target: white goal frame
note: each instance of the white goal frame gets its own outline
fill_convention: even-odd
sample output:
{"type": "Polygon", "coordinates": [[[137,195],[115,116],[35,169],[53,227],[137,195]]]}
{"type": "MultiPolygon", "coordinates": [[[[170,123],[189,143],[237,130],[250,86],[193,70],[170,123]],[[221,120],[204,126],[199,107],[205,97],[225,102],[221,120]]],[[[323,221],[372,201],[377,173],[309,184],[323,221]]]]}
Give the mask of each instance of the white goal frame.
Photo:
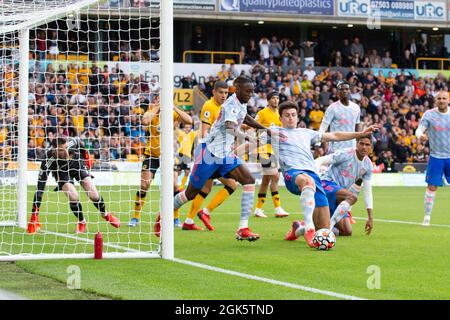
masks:
{"type": "MultiPolygon", "coordinates": [[[[103,258],[160,258],[174,260],[173,182],[174,155],[173,144],[173,48],[173,0],[160,0],[160,66],[161,108],[160,116],[161,136],[160,140],[161,158],[161,185],[160,189],[161,233],[159,253],[148,253],[130,249],[126,252],[104,253],[103,258]]],[[[19,15],[8,20],[12,22],[21,22],[9,25],[0,25],[0,34],[19,32],[19,48],[20,52],[19,69],[19,98],[18,121],[18,144],[17,221],[2,221],[0,227],[15,226],[26,230],[28,210],[27,203],[27,155],[28,143],[27,139],[28,131],[28,88],[29,80],[28,75],[30,30],[40,25],[72,14],[76,14],[91,5],[96,4],[100,0],[84,0],[67,6],[51,10],[38,15],[31,13],[19,15]]],[[[83,258],[90,259],[94,258],[94,254],[77,253],[71,254],[59,254],[22,254],[0,255],[0,261],[36,260],[55,259],[78,259],[83,258]]],[[[94,239],[84,241],[90,243],[94,244],[94,239]]],[[[107,242],[104,246],[108,246],[107,242]]]]}

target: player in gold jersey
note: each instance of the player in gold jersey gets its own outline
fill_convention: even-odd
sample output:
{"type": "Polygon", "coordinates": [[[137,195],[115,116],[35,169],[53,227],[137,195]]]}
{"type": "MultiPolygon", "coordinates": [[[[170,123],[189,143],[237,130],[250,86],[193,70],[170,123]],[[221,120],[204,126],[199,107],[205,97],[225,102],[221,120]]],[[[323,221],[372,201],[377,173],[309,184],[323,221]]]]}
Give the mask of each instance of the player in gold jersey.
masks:
{"type": "MultiPolygon", "coordinates": [[[[267,190],[270,183],[272,198],[275,209],[275,216],[281,218],[289,215],[281,206],[281,204],[278,187],[279,175],[277,161],[273,154],[271,144],[260,145],[258,149],[258,158],[262,167],[262,180],[258,194],[258,199],[254,213],[256,217],[267,218],[262,208],[265,201],[267,190]]],[[[267,97],[268,102],[268,106],[257,113],[255,120],[265,127],[282,126],[278,110],[279,100],[279,93],[274,91],[269,93],[267,97]]]]}
{"type": "MultiPolygon", "coordinates": [[[[222,177],[218,179],[224,186],[214,197],[206,207],[200,210],[202,203],[211,191],[214,179],[208,180],[205,185],[192,201],[191,207],[186,219],[182,227],[185,230],[204,230],[193,222],[196,214],[198,216],[209,230],[213,231],[214,229],[210,222],[210,213],[221,204],[235,191],[237,186],[235,180],[222,177]]],[[[222,81],[217,81],[214,86],[213,93],[213,97],[209,100],[205,102],[200,114],[200,119],[202,123],[199,138],[200,140],[205,138],[209,131],[212,125],[216,120],[219,114],[222,105],[225,101],[227,99],[229,90],[226,82],[222,81]]]]}
{"type": "MultiPolygon", "coordinates": [[[[134,216],[129,223],[129,226],[134,227],[138,225],[141,217],[141,212],[145,202],[146,194],[155,175],[160,166],[160,105],[159,96],[155,96],[155,104],[150,105],[149,110],[143,115],[142,124],[148,127],[149,135],[144,153],[145,157],[143,161],[141,173],[140,189],[136,194],[134,216]]],[[[173,116],[174,127],[177,127],[180,122],[187,124],[192,124],[193,122],[191,117],[187,113],[176,107],[174,107],[173,116]]],[[[173,190],[176,192],[179,190],[173,190]]]]}
{"type": "Polygon", "coordinates": [[[190,166],[192,162],[193,153],[197,135],[199,131],[194,131],[192,124],[185,124],[181,126],[182,128],[177,130],[177,138],[178,150],[175,156],[175,168],[176,178],[178,181],[178,176],[180,176],[183,170],[184,174],[179,190],[184,190],[190,171],[190,166]]]}

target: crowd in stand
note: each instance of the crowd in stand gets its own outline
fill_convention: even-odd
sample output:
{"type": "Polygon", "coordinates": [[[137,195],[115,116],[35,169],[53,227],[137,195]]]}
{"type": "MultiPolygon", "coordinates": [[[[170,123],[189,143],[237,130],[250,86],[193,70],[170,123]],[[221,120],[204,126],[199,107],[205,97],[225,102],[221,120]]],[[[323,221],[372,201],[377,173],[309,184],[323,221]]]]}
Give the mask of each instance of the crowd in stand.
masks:
{"type": "MultiPolygon", "coordinates": [[[[441,75],[435,78],[419,77],[401,70],[395,76],[391,71],[387,75],[363,67],[388,67],[394,64],[387,51],[381,59],[375,50],[364,51],[364,47],[356,37],[351,45],[346,40],[342,49],[331,54],[332,66],[349,66],[348,69],[336,68],[314,69],[316,42],[306,41],[296,48],[293,42],[287,39],[278,40],[273,36],[270,41],[265,37],[258,43],[251,41],[248,48],[242,48],[241,53],[244,63],[253,64],[248,75],[255,81],[255,93],[248,105],[248,113],[253,116],[267,104],[267,95],[271,90],[279,92],[281,102],[288,100],[296,102],[300,109],[300,126],[317,130],[329,104],[338,99],[335,85],[338,80],[345,79],[352,85],[351,98],[361,106],[363,128],[375,123],[381,125],[382,129],[374,135],[373,162],[384,165],[385,171],[394,170],[394,163],[417,162],[426,162],[429,151],[427,145],[423,145],[413,136],[419,120],[425,111],[432,107],[437,90],[448,90],[450,82],[441,75]],[[303,50],[302,58],[299,50],[303,50]]],[[[79,136],[95,159],[107,161],[127,159],[131,155],[142,156],[145,147],[147,128],[141,125],[141,118],[159,93],[159,86],[154,79],[148,82],[140,75],[123,73],[118,64],[111,68],[106,65],[65,63],[50,60],[44,65],[37,65],[30,70],[28,121],[29,128],[28,159],[41,160],[52,138],[59,134],[79,136]]],[[[0,156],[4,159],[14,157],[17,153],[17,117],[18,95],[17,66],[5,65],[1,71],[0,156]]],[[[202,84],[188,76],[181,80],[182,88],[192,88],[197,85],[210,97],[214,83],[218,79],[231,83],[240,73],[236,71],[235,64],[229,66],[225,66],[202,84]]],[[[39,62],[40,49],[49,55],[57,55],[55,48],[45,50],[37,42],[34,55],[39,62]]],[[[324,149],[317,149],[317,155],[323,154],[324,149]]],[[[191,110],[191,115],[195,117],[195,112],[191,110]]]]}
{"type": "MultiPolygon", "coordinates": [[[[338,67],[349,67],[353,65],[358,68],[387,68],[396,67],[408,69],[416,67],[416,58],[449,58],[449,54],[446,47],[439,49],[434,45],[423,40],[417,42],[414,37],[406,45],[400,57],[393,58],[389,51],[379,52],[375,49],[367,49],[357,36],[352,41],[347,38],[343,39],[342,44],[336,48],[328,48],[327,44],[322,44],[321,52],[317,52],[318,42],[312,41],[308,41],[298,44],[287,38],[279,40],[276,36],[272,36],[270,40],[266,37],[261,38],[259,42],[253,39],[249,41],[248,45],[240,47],[240,60],[246,64],[254,64],[257,62],[268,67],[275,67],[281,64],[284,70],[299,67],[307,67],[309,64],[314,65],[338,67]]],[[[428,69],[437,68],[437,62],[420,62],[420,68],[428,69]]]]}
{"type": "MultiPolygon", "coordinates": [[[[279,65],[274,68],[256,62],[250,71],[250,75],[256,84],[254,97],[248,102],[248,113],[253,116],[262,108],[267,105],[267,93],[276,90],[280,95],[280,103],[287,100],[296,102],[300,109],[300,119],[299,126],[318,130],[327,107],[333,102],[338,100],[336,85],[337,81],[344,79],[352,84],[351,99],[361,106],[361,120],[364,129],[373,124],[378,124],[383,128],[378,132],[374,134],[374,151],[371,159],[378,165],[383,165],[385,171],[395,171],[394,164],[412,162],[423,163],[428,161],[429,148],[418,141],[414,135],[420,119],[424,112],[433,107],[435,94],[440,90],[448,91],[450,82],[441,74],[434,78],[426,77],[417,77],[409,72],[401,71],[394,76],[392,71],[385,76],[382,71],[376,74],[371,70],[360,71],[352,65],[345,74],[333,68],[326,68],[317,74],[311,65],[305,68],[299,67],[285,70],[279,65]]],[[[207,96],[211,95],[213,83],[225,74],[230,84],[235,75],[230,67],[227,71],[223,66],[215,77],[210,77],[206,83],[200,85],[207,96]]],[[[325,151],[321,148],[315,152],[321,156],[325,151]]]]}

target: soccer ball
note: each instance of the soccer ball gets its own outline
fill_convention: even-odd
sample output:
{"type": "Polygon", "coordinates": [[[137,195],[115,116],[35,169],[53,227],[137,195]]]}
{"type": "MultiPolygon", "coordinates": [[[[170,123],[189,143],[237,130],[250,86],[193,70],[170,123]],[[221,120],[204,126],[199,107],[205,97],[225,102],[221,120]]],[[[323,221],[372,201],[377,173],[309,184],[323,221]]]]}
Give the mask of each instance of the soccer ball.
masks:
{"type": "Polygon", "coordinates": [[[328,250],[334,247],[336,242],[336,238],[334,233],[330,230],[325,228],[321,229],[319,229],[315,234],[313,239],[313,243],[318,250],[328,250]]]}

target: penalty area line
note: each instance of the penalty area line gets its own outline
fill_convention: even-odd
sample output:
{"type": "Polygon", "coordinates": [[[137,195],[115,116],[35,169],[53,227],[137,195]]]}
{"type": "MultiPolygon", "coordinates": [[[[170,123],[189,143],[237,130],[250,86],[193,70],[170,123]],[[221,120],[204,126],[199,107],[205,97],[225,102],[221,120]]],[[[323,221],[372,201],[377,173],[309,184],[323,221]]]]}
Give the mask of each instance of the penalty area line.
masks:
{"type": "MultiPolygon", "coordinates": [[[[415,225],[422,226],[422,223],[418,222],[406,221],[398,220],[394,220],[384,219],[374,218],[373,221],[389,223],[405,224],[410,225],[415,225]]],[[[432,224],[430,224],[429,227],[433,227],[450,228],[450,225],[432,224]]],[[[360,220],[367,220],[367,216],[366,218],[353,216],[355,219],[360,220]]]]}
{"type": "Polygon", "coordinates": [[[235,276],[249,280],[253,280],[270,284],[313,293],[318,294],[324,295],[336,298],[348,300],[366,300],[368,299],[334,292],[305,286],[292,283],[284,282],[276,280],[238,272],[226,269],[216,267],[204,264],[182,259],[174,258],[172,261],[187,265],[193,266],[199,268],[205,269],[211,271],[222,273],[230,275],[235,276]]]}

